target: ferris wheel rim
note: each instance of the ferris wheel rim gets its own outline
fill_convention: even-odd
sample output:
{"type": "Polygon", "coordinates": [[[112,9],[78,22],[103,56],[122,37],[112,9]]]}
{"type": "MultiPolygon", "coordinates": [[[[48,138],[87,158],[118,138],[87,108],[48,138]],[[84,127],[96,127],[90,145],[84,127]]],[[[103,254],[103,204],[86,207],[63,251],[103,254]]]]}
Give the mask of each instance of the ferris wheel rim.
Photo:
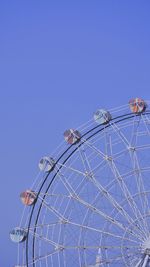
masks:
{"type": "MultiPolygon", "coordinates": [[[[111,125],[109,124],[105,125],[101,124],[96,126],[84,133],[81,137],[81,142],[74,148],[63,162],[64,163],[73,155],[78,148],[79,147],[83,145],[83,143],[84,143],[92,137],[101,131],[102,131],[106,128],[110,127],[111,125]],[[88,135],[90,133],[92,133],[88,138],[82,141],[82,138],[88,135]],[[91,132],[95,130],[97,130],[97,131],[93,133],[91,132]]],[[[132,118],[141,116],[141,112],[140,114],[127,113],[116,117],[112,119],[113,123],[118,123],[122,121],[127,120],[132,118]]],[[[71,145],[63,152],[55,163],[55,165],[62,159],[65,154],[66,156],[67,152],[75,145],[71,145]]],[[[34,214],[34,209],[36,204],[34,204],[31,211],[28,224],[27,231],[29,234],[30,225],[32,220],[33,212],[34,214]]],[[[59,172],[61,168],[61,165],[60,167],[54,175],[51,180],[45,192],[45,193],[48,192],[49,189],[53,182],[55,178],[59,172]]],[[[38,191],[37,196],[38,197],[41,191],[51,172],[51,171],[48,173],[47,173],[45,178],[41,186],[38,191]]],[[[26,247],[26,261],[27,267],[28,267],[28,236],[27,234],[26,247]]],[[[36,217],[35,224],[34,226],[38,225],[37,224],[40,213],[40,211],[42,207],[42,202],[41,204],[36,217]]],[[[143,112],[142,115],[146,115],[150,114],[150,111],[146,110],[148,111],[143,112]]],[[[32,250],[33,254],[32,257],[34,260],[34,241],[33,242],[32,250]]],[[[33,241],[35,238],[35,236],[33,234],[33,241]]],[[[35,266],[34,262],[33,265],[34,266],[35,266]]],[[[36,227],[35,228],[36,230],[36,227]]]]}

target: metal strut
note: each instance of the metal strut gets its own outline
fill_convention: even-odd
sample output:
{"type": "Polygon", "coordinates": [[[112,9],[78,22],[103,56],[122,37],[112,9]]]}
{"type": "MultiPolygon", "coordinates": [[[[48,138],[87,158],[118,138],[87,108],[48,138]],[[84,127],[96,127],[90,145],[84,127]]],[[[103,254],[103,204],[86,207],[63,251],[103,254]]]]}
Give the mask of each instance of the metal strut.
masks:
{"type": "Polygon", "coordinates": [[[144,259],[140,259],[136,265],[135,267],[149,267],[150,266],[149,263],[149,258],[150,260],[149,255],[145,255],[144,259]]]}
{"type": "Polygon", "coordinates": [[[146,267],[147,266],[148,267],[149,264],[147,264],[149,260],[149,255],[146,255],[143,263],[142,267],[146,267]]]}

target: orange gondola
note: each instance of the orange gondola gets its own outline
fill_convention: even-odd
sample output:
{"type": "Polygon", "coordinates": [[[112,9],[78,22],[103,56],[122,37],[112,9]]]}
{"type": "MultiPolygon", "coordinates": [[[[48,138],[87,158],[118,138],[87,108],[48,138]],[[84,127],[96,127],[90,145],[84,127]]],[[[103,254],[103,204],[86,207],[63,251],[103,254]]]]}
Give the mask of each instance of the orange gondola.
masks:
{"type": "Polygon", "coordinates": [[[140,98],[134,98],[136,99],[131,99],[129,102],[129,106],[131,111],[134,113],[140,113],[144,112],[146,108],[146,104],[144,100],[140,98]]]}
{"type": "Polygon", "coordinates": [[[37,196],[35,192],[30,190],[25,190],[27,191],[22,192],[20,195],[21,200],[23,204],[29,206],[34,204],[36,200],[37,196]]]}

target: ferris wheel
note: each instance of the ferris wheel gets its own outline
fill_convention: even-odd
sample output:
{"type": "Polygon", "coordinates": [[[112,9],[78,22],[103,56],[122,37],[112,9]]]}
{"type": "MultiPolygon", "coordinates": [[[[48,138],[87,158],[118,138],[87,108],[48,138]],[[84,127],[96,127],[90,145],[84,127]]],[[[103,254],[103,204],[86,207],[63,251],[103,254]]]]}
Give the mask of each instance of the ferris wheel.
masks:
{"type": "Polygon", "coordinates": [[[64,141],[52,155],[44,156],[39,163],[39,172],[31,188],[21,193],[20,197],[25,208],[19,226],[10,231],[10,238],[18,244],[18,257],[16,267],[138,267],[150,267],[150,112],[148,108],[148,101],[136,98],[129,101],[128,105],[109,110],[99,109],[95,112],[93,118],[79,128],[66,130],[64,134],[64,141]]]}

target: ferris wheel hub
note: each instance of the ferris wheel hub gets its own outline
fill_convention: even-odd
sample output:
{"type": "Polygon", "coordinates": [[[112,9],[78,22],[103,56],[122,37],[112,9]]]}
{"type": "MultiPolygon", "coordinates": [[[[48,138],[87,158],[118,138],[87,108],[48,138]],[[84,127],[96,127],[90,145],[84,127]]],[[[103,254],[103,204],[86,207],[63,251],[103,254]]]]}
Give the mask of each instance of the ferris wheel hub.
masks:
{"type": "Polygon", "coordinates": [[[146,240],[145,240],[142,246],[142,251],[143,249],[144,254],[149,255],[150,255],[150,237],[146,240]]]}
{"type": "Polygon", "coordinates": [[[150,255],[150,249],[146,249],[145,253],[146,255],[150,255]]]}

